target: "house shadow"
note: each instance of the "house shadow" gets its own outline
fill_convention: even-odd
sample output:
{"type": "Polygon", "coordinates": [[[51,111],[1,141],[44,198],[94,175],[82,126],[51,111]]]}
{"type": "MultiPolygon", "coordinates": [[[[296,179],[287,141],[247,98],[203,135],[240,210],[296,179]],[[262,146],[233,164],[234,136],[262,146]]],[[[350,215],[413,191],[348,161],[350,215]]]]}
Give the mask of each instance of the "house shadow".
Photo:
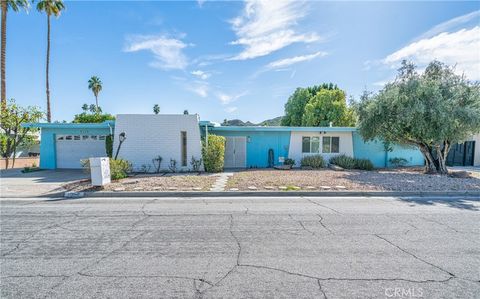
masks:
{"type": "Polygon", "coordinates": [[[432,196],[406,196],[396,197],[396,199],[415,205],[434,205],[441,204],[452,208],[476,211],[480,210],[480,205],[476,204],[480,202],[480,196],[462,194],[462,191],[469,191],[480,192],[480,178],[470,176],[466,178],[425,174],[420,171],[414,170],[401,171],[391,170],[379,170],[377,171],[351,171],[345,174],[343,178],[363,187],[362,189],[366,189],[382,191],[398,191],[417,192],[421,193],[428,192],[437,192],[432,196]],[[453,195],[448,192],[458,192],[458,195],[453,195]],[[441,194],[445,191],[445,195],[441,194]]]}

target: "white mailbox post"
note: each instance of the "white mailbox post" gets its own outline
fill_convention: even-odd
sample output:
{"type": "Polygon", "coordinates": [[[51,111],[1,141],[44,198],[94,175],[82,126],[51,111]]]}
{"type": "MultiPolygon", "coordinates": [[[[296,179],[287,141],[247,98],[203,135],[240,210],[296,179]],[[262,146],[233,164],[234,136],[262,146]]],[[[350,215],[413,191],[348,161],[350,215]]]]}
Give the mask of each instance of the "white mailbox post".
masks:
{"type": "Polygon", "coordinates": [[[91,182],[93,186],[103,186],[110,183],[111,182],[110,171],[109,158],[107,157],[100,157],[96,158],[89,158],[90,166],[91,178],[91,182]]]}

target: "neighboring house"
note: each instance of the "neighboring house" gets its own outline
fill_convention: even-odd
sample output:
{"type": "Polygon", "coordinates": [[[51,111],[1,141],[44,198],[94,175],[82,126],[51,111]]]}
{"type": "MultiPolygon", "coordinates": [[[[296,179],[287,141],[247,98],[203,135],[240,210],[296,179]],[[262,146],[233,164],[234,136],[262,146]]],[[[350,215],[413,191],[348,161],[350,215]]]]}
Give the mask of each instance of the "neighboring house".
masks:
{"type": "Polygon", "coordinates": [[[480,166],[480,133],[471,137],[463,143],[459,143],[452,146],[447,157],[447,165],[452,166],[480,166]]]}
{"type": "MultiPolygon", "coordinates": [[[[175,160],[179,171],[191,170],[190,162],[193,156],[196,160],[201,158],[201,137],[210,134],[226,136],[225,168],[262,168],[282,164],[285,158],[293,158],[299,167],[302,157],[315,154],[322,154],[326,160],[333,156],[343,154],[357,158],[363,158],[371,160],[375,167],[391,167],[389,160],[393,158],[404,158],[410,166],[419,166],[424,164],[423,156],[417,148],[394,145],[387,151],[382,141],[364,142],[355,127],[272,127],[250,126],[223,126],[207,121],[199,121],[198,115],[158,115],[120,114],[115,121],[110,121],[98,124],[24,124],[28,126],[41,128],[40,167],[49,169],[60,168],[81,168],[80,160],[92,157],[106,156],[105,140],[107,135],[114,134],[113,156],[115,154],[119,144],[117,136],[123,132],[127,137],[122,144],[118,156],[131,162],[135,171],[144,167],[154,170],[152,159],[160,155],[163,159],[161,169],[167,171],[171,160],[175,160]]],[[[475,165],[480,165],[480,146],[474,146],[480,142],[479,136],[475,136],[470,144],[471,159],[475,165]]]]}

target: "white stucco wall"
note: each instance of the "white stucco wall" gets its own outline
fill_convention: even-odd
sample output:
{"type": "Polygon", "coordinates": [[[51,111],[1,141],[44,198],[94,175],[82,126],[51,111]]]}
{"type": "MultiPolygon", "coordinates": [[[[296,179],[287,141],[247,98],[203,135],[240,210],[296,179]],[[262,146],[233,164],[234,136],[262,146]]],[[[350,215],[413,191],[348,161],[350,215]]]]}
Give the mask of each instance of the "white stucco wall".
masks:
{"type": "Polygon", "coordinates": [[[151,165],[151,171],[154,171],[154,166],[151,160],[159,155],[163,158],[161,166],[161,170],[167,170],[171,159],[177,160],[177,170],[191,170],[190,160],[193,155],[196,159],[201,159],[201,140],[198,121],[198,115],[160,115],[124,114],[117,115],[115,125],[115,133],[113,149],[113,155],[115,155],[118,145],[118,135],[122,132],[126,132],[126,138],[121,147],[118,157],[129,161],[132,163],[134,170],[139,170],[143,164],[147,165],[151,165]],[[187,167],[181,167],[181,131],[187,131],[187,167]]]}
{"type": "Polygon", "coordinates": [[[480,166],[480,134],[476,134],[478,135],[474,135],[471,140],[475,141],[474,161],[474,166],[480,166]]]}
{"type": "Polygon", "coordinates": [[[289,158],[294,159],[296,163],[295,166],[300,166],[300,162],[303,157],[307,155],[314,155],[314,153],[302,153],[302,137],[312,136],[320,136],[320,154],[324,157],[327,162],[333,156],[343,154],[353,157],[353,140],[351,132],[328,132],[324,133],[318,132],[291,132],[290,144],[289,149],[289,158]],[[322,146],[323,138],[321,137],[339,137],[339,153],[322,153],[322,146]]]}

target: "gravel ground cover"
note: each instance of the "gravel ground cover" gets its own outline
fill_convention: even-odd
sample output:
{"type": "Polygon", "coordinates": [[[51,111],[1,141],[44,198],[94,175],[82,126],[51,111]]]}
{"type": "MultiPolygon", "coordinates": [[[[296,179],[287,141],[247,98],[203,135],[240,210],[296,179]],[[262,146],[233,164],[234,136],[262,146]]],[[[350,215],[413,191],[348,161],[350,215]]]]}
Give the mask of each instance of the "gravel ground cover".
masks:
{"type": "Polygon", "coordinates": [[[70,191],[208,191],[216,180],[218,175],[212,174],[180,173],[170,174],[140,174],[120,180],[114,181],[110,184],[103,187],[92,187],[89,180],[69,184],[64,186],[64,188],[70,191]]]}
{"type": "Polygon", "coordinates": [[[363,171],[336,171],[327,169],[317,170],[248,170],[235,173],[230,179],[227,184],[226,190],[253,191],[251,190],[274,191],[283,190],[328,191],[342,190],[351,191],[450,191],[473,190],[480,190],[480,178],[473,174],[468,178],[459,178],[447,176],[433,175],[423,174],[421,168],[403,168],[405,169],[387,170],[363,171]]]}

